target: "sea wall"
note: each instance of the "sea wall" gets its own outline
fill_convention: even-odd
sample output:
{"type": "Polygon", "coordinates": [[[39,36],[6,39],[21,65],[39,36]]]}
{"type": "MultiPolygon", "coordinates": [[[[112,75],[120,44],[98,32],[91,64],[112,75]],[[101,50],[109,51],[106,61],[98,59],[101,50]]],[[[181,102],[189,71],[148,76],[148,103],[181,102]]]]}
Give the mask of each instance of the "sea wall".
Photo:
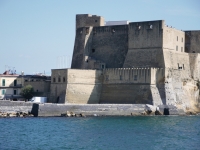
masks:
{"type": "MultiPolygon", "coordinates": [[[[68,112],[72,112],[75,114],[83,114],[86,116],[128,116],[135,115],[139,116],[144,115],[155,115],[155,106],[143,104],[60,104],[50,103],[38,104],[27,102],[23,102],[3,101],[4,100],[0,101],[0,112],[29,112],[35,116],[42,116],[40,117],[49,116],[61,116],[61,114],[65,114],[68,112]]],[[[172,105],[160,105],[156,108],[159,110],[159,114],[162,115],[181,115],[185,114],[183,110],[179,109],[172,105]]]]}

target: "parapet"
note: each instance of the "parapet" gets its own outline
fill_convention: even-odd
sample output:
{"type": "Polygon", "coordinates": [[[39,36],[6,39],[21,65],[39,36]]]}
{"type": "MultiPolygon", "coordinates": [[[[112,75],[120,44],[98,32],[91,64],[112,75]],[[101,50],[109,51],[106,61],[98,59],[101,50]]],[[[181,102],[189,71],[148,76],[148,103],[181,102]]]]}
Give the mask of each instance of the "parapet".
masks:
{"type": "Polygon", "coordinates": [[[81,27],[94,26],[104,26],[104,18],[101,16],[86,14],[77,14],[76,17],[76,29],[81,27]]]}

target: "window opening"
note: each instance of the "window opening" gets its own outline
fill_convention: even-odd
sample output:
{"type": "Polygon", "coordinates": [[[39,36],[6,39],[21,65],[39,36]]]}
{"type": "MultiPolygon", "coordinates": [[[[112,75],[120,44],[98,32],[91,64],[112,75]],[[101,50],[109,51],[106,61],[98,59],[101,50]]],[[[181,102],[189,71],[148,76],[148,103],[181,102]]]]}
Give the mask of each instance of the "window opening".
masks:
{"type": "Polygon", "coordinates": [[[95,49],[92,49],[92,53],[96,52],[95,51],[95,49]]]}
{"type": "Polygon", "coordinates": [[[184,63],[183,65],[183,69],[186,69],[184,67],[184,63]]]}
{"type": "Polygon", "coordinates": [[[177,37],[177,42],[178,40],[178,35],[177,37]]]}
{"type": "Polygon", "coordinates": [[[178,51],[178,46],[176,46],[176,51],[178,51]]]}
{"type": "Polygon", "coordinates": [[[63,82],[65,82],[65,77],[63,77],[63,82]]]}
{"type": "Polygon", "coordinates": [[[195,51],[192,52],[195,53],[195,51]]]}
{"type": "Polygon", "coordinates": [[[53,79],[53,82],[56,82],[55,76],[53,79]]]}
{"type": "Polygon", "coordinates": [[[97,20],[94,21],[97,22],[97,20]]]}
{"type": "Polygon", "coordinates": [[[122,75],[120,75],[120,80],[122,80],[122,75]]]}
{"type": "Polygon", "coordinates": [[[17,94],[17,90],[14,90],[13,94],[16,95],[17,94]]]}
{"type": "Polygon", "coordinates": [[[14,80],[14,86],[17,86],[17,80],[14,80]]]}
{"type": "Polygon", "coordinates": [[[153,25],[149,25],[149,29],[153,29],[153,25]]]}
{"type": "Polygon", "coordinates": [[[59,76],[58,78],[58,82],[62,81],[61,80],[59,76]]]}
{"type": "Polygon", "coordinates": [[[101,68],[104,69],[105,67],[104,63],[103,65],[102,63],[101,68]]]}
{"type": "Polygon", "coordinates": [[[183,39],[182,37],[182,41],[183,43],[183,39]]]}
{"type": "Polygon", "coordinates": [[[5,79],[2,79],[2,86],[5,86],[5,79]]]}
{"type": "Polygon", "coordinates": [[[134,81],[137,81],[137,75],[134,75],[134,81]]]}
{"type": "Polygon", "coordinates": [[[5,95],[5,89],[2,89],[2,95],[5,95]]]}
{"type": "Polygon", "coordinates": [[[183,52],[183,47],[181,47],[181,52],[183,52]]]}

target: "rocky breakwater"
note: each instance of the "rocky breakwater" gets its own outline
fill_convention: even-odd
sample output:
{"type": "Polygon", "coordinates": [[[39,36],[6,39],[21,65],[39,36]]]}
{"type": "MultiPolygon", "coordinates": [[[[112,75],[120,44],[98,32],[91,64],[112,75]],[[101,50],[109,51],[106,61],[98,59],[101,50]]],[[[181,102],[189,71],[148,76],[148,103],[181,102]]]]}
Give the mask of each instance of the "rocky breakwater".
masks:
{"type": "Polygon", "coordinates": [[[30,117],[34,116],[30,113],[22,112],[0,112],[0,118],[4,118],[13,117],[27,117],[32,116],[30,117]]]}
{"type": "Polygon", "coordinates": [[[24,102],[22,101],[14,101],[4,100],[0,100],[0,117],[23,117],[34,116],[31,113],[33,103],[24,102]]]}

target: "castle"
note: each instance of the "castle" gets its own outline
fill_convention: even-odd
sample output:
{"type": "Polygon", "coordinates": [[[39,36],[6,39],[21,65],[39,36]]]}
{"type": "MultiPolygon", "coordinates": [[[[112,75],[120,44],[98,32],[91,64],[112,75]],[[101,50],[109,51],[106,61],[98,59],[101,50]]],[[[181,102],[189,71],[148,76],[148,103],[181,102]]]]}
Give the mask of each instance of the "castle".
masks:
{"type": "Polygon", "coordinates": [[[128,22],[120,24],[120,22],[116,25],[113,23],[104,25],[104,18],[100,16],[84,14],[76,15],[76,34],[71,69],[52,69],[51,90],[50,102],[85,104],[105,103],[126,104],[150,104],[158,106],[161,105],[173,105],[183,109],[192,109],[198,103],[199,95],[200,61],[200,31],[184,31],[178,30],[170,26],[166,25],[164,20],[149,21],[141,22],[128,22]]]}

